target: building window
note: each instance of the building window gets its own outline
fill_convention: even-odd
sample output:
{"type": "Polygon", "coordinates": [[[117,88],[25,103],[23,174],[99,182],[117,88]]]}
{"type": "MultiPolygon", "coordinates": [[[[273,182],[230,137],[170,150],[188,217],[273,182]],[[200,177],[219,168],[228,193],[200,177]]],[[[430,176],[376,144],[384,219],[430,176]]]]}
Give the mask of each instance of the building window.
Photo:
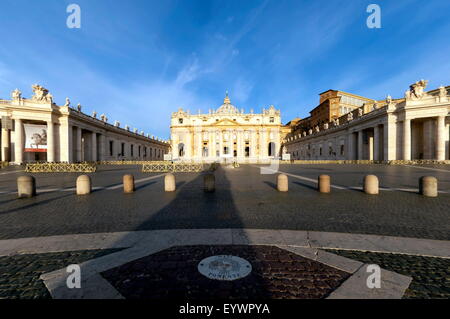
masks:
{"type": "Polygon", "coordinates": [[[109,141],[109,156],[113,156],[114,148],[113,150],[114,142],[112,141],[113,140],[109,141]]]}
{"type": "Polygon", "coordinates": [[[208,157],[208,147],[206,146],[204,146],[202,150],[202,157],[208,157]]]}
{"type": "Polygon", "coordinates": [[[125,156],[125,143],[121,143],[121,151],[120,155],[123,156],[125,156]]]}
{"type": "Polygon", "coordinates": [[[150,148],[150,152],[149,153],[151,159],[152,157],[152,148],[150,148]]]}
{"type": "Polygon", "coordinates": [[[344,155],[344,145],[340,145],[340,154],[341,156],[344,155]]]}
{"type": "Polygon", "coordinates": [[[274,117],[270,117],[270,123],[274,123],[274,117]]]}
{"type": "Polygon", "coordinates": [[[138,146],[138,155],[140,158],[141,154],[141,146],[138,146]]]}
{"type": "Polygon", "coordinates": [[[183,124],[183,119],[181,118],[178,119],[179,123],[179,124],[183,124]]]}
{"type": "Polygon", "coordinates": [[[273,157],[274,155],[275,157],[275,144],[274,142],[270,142],[268,145],[268,152],[269,156],[273,157]]]}
{"type": "Polygon", "coordinates": [[[223,149],[223,153],[224,155],[228,155],[229,153],[229,149],[226,145],[223,149]]]}
{"type": "Polygon", "coordinates": [[[132,143],[130,146],[130,152],[132,158],[134,155],[134,146],[132,143]]]}

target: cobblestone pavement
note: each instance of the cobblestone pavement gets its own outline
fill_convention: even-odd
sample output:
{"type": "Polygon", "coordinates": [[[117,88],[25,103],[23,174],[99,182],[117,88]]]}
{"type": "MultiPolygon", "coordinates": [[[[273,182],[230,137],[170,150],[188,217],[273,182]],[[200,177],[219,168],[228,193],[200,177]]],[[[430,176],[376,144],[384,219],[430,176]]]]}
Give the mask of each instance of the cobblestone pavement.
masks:
{"type": "Polygon", "coordinates": [[[93,258],[99,257],[121,250],[119,249],[106,249],[104,250],[93,250],[58,253],[32,254],[0,257],[0,299],[4,298],[11,299],[47,299],[51,297],[43,282],[39,278],[41,274],[49,272],[66,267],[71,264],[78,264],[93,258]]]}
{"type": "MultiPolygon", "coordinates": [[[[138,179],[158,175],[141,173],[139,166],[101,166],[98,172],[91,174],[94,186],[120,185],[116,190],[98,190],[87,196],[76,196],[73,191],[59,191],[40,193],[36,198],[17,200],[15,194],[0,194],[0,239],[72,234],[159,229],[187,229],[192,228],[217,229],[232,228],[308,230],[385,235],[450,240],[450,194],[440,194],[438,198],[426,198],[412,192],[400,191],[383,191],[377,196],[369,196],[358,190],[333,189],[331,194],[321,194],[316,191],[316,184],[308,180],[289,177],[289,193],[279,193],[276,189],[276,174],[262,175],[258,167],[243,165],[237,169],[219,168],[216,172],[216,193],[203,193],[203,175],[194,173],[176,173],[177,191],[172,193],[164,193],[162,177],[138,184],[136,193],[124,195],[120,186],[123,174],[132,173],[138,179]]],[[[410,167],[378,165],[284,165],[279,169],[315,180],[319,174],[328,173],[332,178],[333,183],[346,186],[360,186],[363,176],[369,173],[375,173],[380,176],[381,186],[417,187],[417,177],[423,175],[434,175],[438,177],[441,190],[449,191],[450,173],[446,173],[448,167],[444,165],[435,168],[439,171],[410,167]]],[[[77,174],[36,174],[38,188],[74,187],[77,174]]],[[[0,175],[2,191],[15,189],[15,180],[20,173],[0,175]]]]}
{"type": "Polygon", "coordinates": [[[157,299],[185,298],[192,299],[216,299],[220,298],[235,299],[259,299],[263,298],[280,299],[311,299],[324,298],[348,278],[350,274],[315,261],[307,259],[276,247],[266,246],[186,246],[167,249],[163,251],[131,262],[105,272],[101,275],[110,282],[124,297],[132,299],[146,298],[157,299]],[[199,273],[197,266],[202,259],[215,255],[233,255],[246,259],[252,266],[252,272],[246,277],[232,281],[226,281],[212,280],[199,273]]]}
{"type": "Polygon", "coordinates": [[[382,268],[412,277],[413,279],[403,298],[412,299],[418,298],[423,299],[435,298],[450,299],[450,259],[439,258],[419,256],[404,255],[384,253],[363,252],[357,251],[333,250],[327,250],[330,252],[352,259],[371,264],[377,264],[382,268]]]}

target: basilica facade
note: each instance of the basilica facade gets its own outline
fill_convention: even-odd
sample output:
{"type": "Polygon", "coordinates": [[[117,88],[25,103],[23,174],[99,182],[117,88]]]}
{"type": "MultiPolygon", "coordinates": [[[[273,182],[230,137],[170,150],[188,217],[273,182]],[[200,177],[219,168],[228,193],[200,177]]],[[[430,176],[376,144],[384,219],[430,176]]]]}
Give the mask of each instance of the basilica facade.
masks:
{"type": "Polygon", "coordinates": [[[235,161],[243,163],[264,162],[280,158],[282,154],[283,127],[281,120],[280,111],[271,106],[258,114],[252,112],[246,113],[232,105],[227,92],[222,105],[215,110],[211,110],[206,114],[192,114],[182,109],[172,113],[171,124],[172,160],[209,162],[224,161],[235,161]]]}

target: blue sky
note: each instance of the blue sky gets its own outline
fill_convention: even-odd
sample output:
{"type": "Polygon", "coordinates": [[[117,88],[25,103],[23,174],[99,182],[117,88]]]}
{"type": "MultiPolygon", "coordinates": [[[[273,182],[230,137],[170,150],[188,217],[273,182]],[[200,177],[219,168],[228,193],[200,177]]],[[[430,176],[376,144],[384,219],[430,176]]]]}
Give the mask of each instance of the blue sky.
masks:
{"type": "Polygon", "coordinates": [[[410,84],[422,78],[430,80],[429,87],[435,88],[442,84],[450,86],[450,18],[450,0],[392,0],[388,1],[338,0],[265,0],[261,1],[245,0],[210,1],[206,0],[127,0],[70,0],[0,0],[0,98],[9,98],[11,91],[18,87],[26,98],[31,96],[31,84],[38,83],[48,88],[60,106],[68,96],[74,104],[81,103],[85,112],[106,113],[111,123],[116,120],[158,136],[168,139],[170,114],[181,106],[195,113],[200,109],[204,112],[221,105],[226,89],[234,105],[241,109],[258,111],[272,104],[281,109],[284,123],[295,117],[305,117],[318,102],[318,94],[328,89],[338,89],[380,100],[390,93],[393,97],[401,97],[410,84]],[[372,3],[380,5],[382,12],[382,29],[368,29],[366,7],[372,3]],[[71,2],[81,6],[81,29],[68,29],[66,8],[71,2]]]}

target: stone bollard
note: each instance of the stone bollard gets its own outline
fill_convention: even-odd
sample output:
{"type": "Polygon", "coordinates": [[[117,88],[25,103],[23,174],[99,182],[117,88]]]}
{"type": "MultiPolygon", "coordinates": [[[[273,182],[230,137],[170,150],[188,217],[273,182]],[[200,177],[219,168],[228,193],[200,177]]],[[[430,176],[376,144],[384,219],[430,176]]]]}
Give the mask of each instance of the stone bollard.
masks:
{"type": "Polygon", "coordinates": [[[90,194],[91,192],[91,180],[89,176],[87,175],[81,175],[77,178],[76,183],[76,194],[79,195],[83,195],[90,194]]]}
{"type": "Polygon", "coordinates": [[[288,177],[284,174],[279,174],[277,178],[277,187],[278,191],[283,192],[288,192],[288,177]]]}
{"type": "Polygon", "coordinates": [[[175,176],[172,174],[170,173],[166,175],[165,176],[164,182],[165,186],[165,191],[168,192],[172,192],[176,190],[175,176]]]}
{"type": "Polygon", "coordinates": [[[214,192],[215,190],[215,178],[214,174],[208,174],[204,175],[204,191],[207,192],[214,192]]]}
{"type": "Polygon", "coordinates": [[[127,174],[123,176],[123,183],[124,193],[133,193],[135,190],[134,176],[130,174],[127,174]]]}
{"type": "Polygon", "coordinates": [[[330,193],[331,190],[330,185],[330,176],[326,175],[320,175],[318,178],[318,189],[320,193],[330,193]]]}
{"type": "Polygon", "coordinates": [[[364,177],[364,192],[367,194],[374,195],[378,195],[379,193],[379,182],[377,176],[373,175],[368,175],[364,177]]]}
{"type": "Polygon", "coordinates": [[[430,176],[424,176],[419,179],[419,191],[421,195],[428,197],[437,197],[438,195],[438,183],[437,178],[430,176]]]}
{"type": "Polygon", "coordinates": [[[36,195],[36,188],[35,179],[33,176],[25,175],[17,178],[17,182],[18,196],[20,198],[28,198],[32,197],[36,195]]]}

